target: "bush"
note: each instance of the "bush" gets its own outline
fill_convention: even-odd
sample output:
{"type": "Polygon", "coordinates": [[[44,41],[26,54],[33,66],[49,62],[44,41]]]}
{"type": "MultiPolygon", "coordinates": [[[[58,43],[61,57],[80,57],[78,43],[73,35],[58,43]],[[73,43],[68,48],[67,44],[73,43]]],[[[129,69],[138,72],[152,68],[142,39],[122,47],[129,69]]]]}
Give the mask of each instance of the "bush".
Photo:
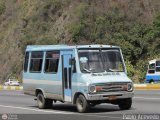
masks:
{"type": "Polygon", "coordinates": [[[58,38],[57,38],[54,36],[44,36],[40,38],[39,37],[39,41],[38,39],[35,44],[38,45],[51,45],[58,44],[58,38]]]}
{"type": "Polygon", "coordinates": [[[79,23],[77,24],[72,24],[69,29],[69,31],[72,33],[71,38],[74,40],[72,41],[77,43],[78,41],[78,40],[82,39],[85,33],[84,32],[85,24],[83,23],[79,23]]]}
{"type": "Polygon", "coordinates": [[[127,70],[127,75],[131,78],[134,76],[135,70],[133,66],[130,61],[126,60],[128,61],[125,62],[127,70]]]}
{"type": "Polygon", "coordinates": [[[6,8],[5,4],[5,0],[1,0],[0,3],[0,15],[3,14],[6,8]]]}

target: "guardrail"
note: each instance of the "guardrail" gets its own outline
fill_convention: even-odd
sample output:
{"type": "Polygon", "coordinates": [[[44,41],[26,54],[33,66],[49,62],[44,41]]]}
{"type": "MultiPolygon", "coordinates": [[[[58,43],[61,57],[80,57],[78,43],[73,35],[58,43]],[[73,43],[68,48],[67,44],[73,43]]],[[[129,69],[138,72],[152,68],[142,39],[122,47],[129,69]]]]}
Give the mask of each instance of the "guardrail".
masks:
{"type": "MultiPolygon", "coordinates": [[[[134,84],[134,89],[137,90],[158,90],[159,89],[160,91],[160,84],[134,84]]],[[[23,90],[23,86],[4,86],[0,85],[0,90],[23,90]]]]}
{"type": "Polygon", "coordinates": [[[23,88],[23,86],[0,86],[0,90],[22,90],[23,88]]]}

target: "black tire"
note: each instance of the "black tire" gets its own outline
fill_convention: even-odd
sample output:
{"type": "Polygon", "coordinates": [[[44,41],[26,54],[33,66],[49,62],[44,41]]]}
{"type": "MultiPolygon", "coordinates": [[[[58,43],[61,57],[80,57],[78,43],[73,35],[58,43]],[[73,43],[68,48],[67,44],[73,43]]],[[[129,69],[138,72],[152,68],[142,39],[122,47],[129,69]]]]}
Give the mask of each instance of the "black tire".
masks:
{"type": "Polygon", "coordinates": [[[46,109],[47,108],[52,108],[53,100],[49,99],[46,99],[47,103],[46,109]]]}
{"type": "Polygon", "coordinates": [[[91,107],[95,107],[97,104],[98,106],[98,104],[90,102],[89,105],[91,107]]]}
{"type": "Polygon", "coordinates": [[[78,112],[83,113],[83,112],[87,112],[89,109],[89,105],[86,99],[83,95],[79,95],[76,100],[76,105],[78,112]]]}
{"type": "Polygon", "coordinates": [[[39,92],[37,96],[37,102],[38,108],[42,109],[51,108],[52,106],[53,101],[49,99],[45,99],[43,94],[40,92],[39,92]]]}
{"type": "Polygon", "coordinates": [[[150,84],[154,84],[154,80],[150,80],[149,82],[150,84]]]}
{"type": "Polygon", "coordinates": [[[120,109],[123,110],[127,110],[131,108],[132,104],[132,98],[125,98],[127,99],[123,99],[119,100],[118,104],[120,109]]]}

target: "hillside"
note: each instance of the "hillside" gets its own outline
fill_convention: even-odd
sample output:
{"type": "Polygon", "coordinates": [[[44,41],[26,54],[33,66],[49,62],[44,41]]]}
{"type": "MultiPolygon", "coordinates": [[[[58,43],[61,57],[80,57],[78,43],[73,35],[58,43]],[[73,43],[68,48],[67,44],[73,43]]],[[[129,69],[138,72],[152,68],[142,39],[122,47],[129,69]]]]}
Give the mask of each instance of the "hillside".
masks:
{"type": "Polygon", "coordinates": [[[128,70],[129,76],[136,82],[143,82],[146,69],[144,66],[147,64],[148,60],[160,57],[160,0],[91,0],[0,0],[0,80],[1,82],[5,80],[10,77],[15,77],[21,80],[21,76],[22,66],[26,45],[39,44],[109,44],[121,46],[124,55],[128,70]]]}

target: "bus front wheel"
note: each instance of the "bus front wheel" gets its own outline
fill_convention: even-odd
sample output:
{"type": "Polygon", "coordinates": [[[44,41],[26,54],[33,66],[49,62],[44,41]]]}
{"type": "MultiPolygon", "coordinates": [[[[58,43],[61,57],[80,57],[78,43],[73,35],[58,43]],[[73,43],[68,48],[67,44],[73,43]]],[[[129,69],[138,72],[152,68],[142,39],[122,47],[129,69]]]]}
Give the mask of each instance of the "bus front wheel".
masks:
{"type": "Polygon", "coordinates": [[[132,98],[127,98],[125,99],[120,99],[118,102],[119,108],[122,110],[127,110],[131,108],[132,104],[132,98]]]}
{"type": "Polygon", "coordinates": [[[87,112],[89,109],[89,104],[86,99],[83,95],[79,95],[76,100],[76,105],[78,112],[83,113],[83,112],[87,112]]]}

